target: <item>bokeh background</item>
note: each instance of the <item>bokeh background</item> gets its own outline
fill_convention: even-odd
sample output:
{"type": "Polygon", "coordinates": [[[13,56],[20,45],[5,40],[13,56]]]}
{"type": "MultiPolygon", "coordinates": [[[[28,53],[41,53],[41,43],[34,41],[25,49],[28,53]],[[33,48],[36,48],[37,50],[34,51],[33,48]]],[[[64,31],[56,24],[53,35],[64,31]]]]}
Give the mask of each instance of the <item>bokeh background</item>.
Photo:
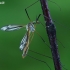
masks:
{"type": "MultiPolygon", "coordinates": [[[[21,55],[22,55],[22,51],[19,50],[19,48],[20,42],[26,32],[26,29],[24,28],[16,31],[9,32],[5,32],[0,30],[0,70],[50,70],[47,66],[47,65],[42,62],[38,61],[27,56],[23,59],[21,55]]],[[[57,22],[55,22],[57,33],[57,39],[60,40],[56,42],[58,42],[58,48],[60,56],[60,59],[63,66],[69,70],[70,70],[70,28],[69,30],[70,22],[70,3],[69,5],[70,1],[68,0],[52,0],[60,6],[60,8],[55,4],[49,1],[48,0],[48,4],[51,16],[53,17],[51,18],[57,22]],[[64,49],[62,45],[62,43],[65,47],[64,49]],[[61,12],[60,10],[61,7],[61,12]]],[[[36,1],[38,0],[4,0],[2,1],[5,1],[5,4],[4,5],[0,5],[0,28],[6,25],[11,24],[16,24],[21,25],[21,24],[25,25],[29,23],[30,22],[25,12],[25,8],[27,7],[36,1]]],[[[32,42],[30,44],[29,49],[46,55],[52,57],[51,52],[51,50],[47,47],[45,43],[43,43],[43,42],[37,34],[35,32],[32,42]]],[[[42,12],[40,2],[37,3],[31,7],[27,9],[30,17],[32,21],[35,21],[36,17],[37,16],[41,13],[42,15],[42,12]]],[[[52,70],[54,70],[53,60],[39,55],[31,52],[29,51],[28,50],[28,55],[30,55],[34,57],[44,61],[48,63],[49,67],[50,66],[52,70]]],[[[36,27],[36,32],[37,30],[47,43],[49,46],[49,43],[47,35],[44,27],[40,24],[39,23],[36,27]]],[[[43,18],[43,16],[41,16],[39,20],[40,21],[44,24],[45,24],[45,22],[43,18]]],[[[64,70],[64,68],[61,69],[64,70]]],[[[1,2],[2,0],[0,0],[1,2]]]]}

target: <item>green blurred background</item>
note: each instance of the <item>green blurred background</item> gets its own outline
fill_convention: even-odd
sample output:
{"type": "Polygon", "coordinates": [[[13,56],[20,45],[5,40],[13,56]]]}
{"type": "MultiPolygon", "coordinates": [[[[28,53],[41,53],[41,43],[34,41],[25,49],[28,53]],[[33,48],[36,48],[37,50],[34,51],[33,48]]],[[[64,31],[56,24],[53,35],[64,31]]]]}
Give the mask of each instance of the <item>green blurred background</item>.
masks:
{"type": "MultiPolygon", "coordinates": [[[[22,55],[22,51],[19,50],[19,48],[20,42],[22,38],[26,32],[26,29],[25,28],[15,31],[9,32],[5,32],[0,30],[0,70],[50,70],[47,66],[47,65],[41,62],[31,58],[27,56],[23,59],[21,55],[22,55]]],[[[70,67],[70,53],[69,55],[70,51],[70,30],[68,29],[70,25],[69,23],[70,21],[70,7],[69,9],[70,0],[64,0],[66,1],[62,0],[52,0],[55,2],[61,7],[61,12],[58,6],[53,3],[49,1],[48,2],[49,9],[52,17],[52,19],[56,21],[55,23],[57,32],[57,39],[60,40],[56,42],[58,42],[59,55],[60,53],[60,58],[62,65],[69,70],[70,70],[69,65],[70,67]],[[65,47],[64,49],[61,44],[61,42],[65,47]]],[[[0,5],[0,29],[3,26],[10,24],[17,24],[21,25],[22,24],[24,25],[29,23],[30,22],[26,14],[24,9],[36,1],[38,0],[4,0],[2,1],[5,1],[5,4],[4,5],[0,5]]],[[[50,56],[52,57],[50,49],[46,46],[37,34],[35,32],[34,37],[31,43],[30,44],[29,49],[40,53],[43,54],[48,55],[46,56],[50,56]]],[[[37,3],[28,9],[27,8],[30,17],[32,21],[34,21],[38,15],[38,14],[42,13],[41,6],[40,7],[40,2],[37,3]]],[[[31,52],[29,50],[28,55],[30,55],[41,60],[42,60],[46,61],[51,68],[53,70],[54,70],[53,60],[50,59],[31,52]]],[[[49,43],[47,35],[45,29],[42,25],[38,24],[40,25],[37,25],[36,29],[44,39],[47,43],[49,46],[49,43]]],[[[45,23],[45,22],[43,18],[43,15],[42,17],[41,15],[40,20],[44,25],[45,23]]],[[[63,67],[62,70],[64,70],[63,67]]],[[[1,2],[2,0],[0,0],[1,2]]]]}

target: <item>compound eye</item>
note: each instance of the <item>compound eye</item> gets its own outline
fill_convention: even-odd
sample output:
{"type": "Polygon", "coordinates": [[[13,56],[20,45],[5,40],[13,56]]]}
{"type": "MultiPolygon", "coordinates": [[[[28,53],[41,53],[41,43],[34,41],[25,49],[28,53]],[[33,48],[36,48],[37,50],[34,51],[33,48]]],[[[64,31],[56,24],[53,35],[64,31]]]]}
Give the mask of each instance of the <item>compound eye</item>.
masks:
{"type": "Polygon", "coordinates": [[[39,24],[41,22],[37,21],[36,20],[36,24],[39,24]]]}
{"type": "Polygon", "coordinates": [[[39,21],[37,21],[37,24],[39,24],[39,21]]]}

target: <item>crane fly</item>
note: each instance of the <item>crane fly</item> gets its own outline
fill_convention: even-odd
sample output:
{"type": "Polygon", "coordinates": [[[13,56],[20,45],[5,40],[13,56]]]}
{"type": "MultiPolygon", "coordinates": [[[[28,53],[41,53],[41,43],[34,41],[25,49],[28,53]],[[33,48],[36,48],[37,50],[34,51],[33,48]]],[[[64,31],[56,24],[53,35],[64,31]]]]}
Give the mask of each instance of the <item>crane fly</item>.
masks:
{"type": "Polygon", "coordinates": [[[30,36],[31,33],[34,33],[35,29],[35,25],[33,25],[39,23],[39,21],[35,22],[37,21],[34,21],[26,25],[8,25],[1,28],[1,30],[5,31],[9,31],[18,30],[24,27],[26,27],[27,32],[25,34],[21,41],[19,49],[22,50],[23,50],[22,58],[23,57],[24,58],[25,57],[27,53],[29,48],[30,36]]]}

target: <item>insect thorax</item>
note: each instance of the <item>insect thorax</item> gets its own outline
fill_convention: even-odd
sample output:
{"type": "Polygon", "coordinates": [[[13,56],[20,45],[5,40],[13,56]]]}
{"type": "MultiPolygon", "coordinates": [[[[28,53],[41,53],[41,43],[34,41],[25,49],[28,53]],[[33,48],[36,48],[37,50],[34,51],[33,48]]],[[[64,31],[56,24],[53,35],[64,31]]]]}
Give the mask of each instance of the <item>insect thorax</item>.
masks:
{"type": "Polygon", "coordinates": [[[35,30],[34,24],[32,23],[30,23],[26,25],[26,29],[28,32],[28,29],[32,32],[36,31],[35,30]]]}

